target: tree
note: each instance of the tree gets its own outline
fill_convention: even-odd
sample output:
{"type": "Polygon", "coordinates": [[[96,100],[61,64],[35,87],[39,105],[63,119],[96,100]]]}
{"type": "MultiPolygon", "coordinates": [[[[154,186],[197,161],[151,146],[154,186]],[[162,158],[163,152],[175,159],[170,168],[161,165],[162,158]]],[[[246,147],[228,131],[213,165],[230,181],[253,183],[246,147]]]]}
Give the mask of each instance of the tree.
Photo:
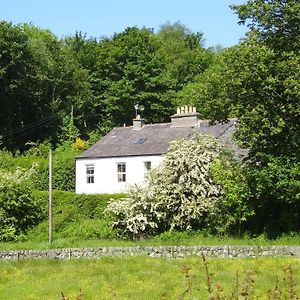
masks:
{"type": "Polygon", "coordinates": [[[0,22],[0,99],[2,109],[0,113],[0,134],[4,146],[12,150],[25,150],[25,143],[52,138],[56,143],[56,131],[66,112],[70,112],[72,104],[78,111],[82,110],[84,99],[90,95],[89,85],[87,79],[87,73],[80,66],[77,60],[63,43],[56,38],[51,32],[26,24],[14,26],[6,22],[0,22]]]}
{"type": "Polygon", "coordinates": [[[250,0],[246,4],[233,7],[240,18],[240,23],[244,24],[248,21],[249,30],[248,37],[241,45],[235,48],[227,55],[226,62],[228,67],[226,77],[230,83],[228,93],[237,104],[237,112],[241,120],[240,139],[256,153],[261,152],[279,156],[288,156],[299,157],[299,138],[300,126],[298,121],[300,110],[300,49],[299,45],[300,29],[300,3],[296,0],[287,1],[283,0],[250,0]]]}
{"type": "Polygon", "coordinates": [[[234,104],[227,94],[226,87],[227,82],[224,79],[223,71],[224,67],[223,57],[220,54],[215,56],[214,62],[201,74],[196,77],[193,81],[184,86],[182,90],[178,92],[176,100],[179,106],[186,105],[195,106],[203,119],[226,121],[230,117],[234,117],[234,104]]]}
{"type": "MultiPolygon", "coordinates": [[[[217,182],[211,172],[212,163],[217,163],[218,157],[222,154],[222,161],[227,161],[226,169],[231,169],[231,161],[224,154],[223,149],[214,138],[200,135],[191,140],[179,140],[172,143],[161,166],[153,170],[148,177],[145,187],[133,187],[129,192],[128,197],[116,202],[111,202],[107,209],[117,215],[118,220],[114,225],[134,235],[149,234],[175,229],[186,230],[207,228],[215,232],[224,233],[231,226],[242,220],[240,215],[247,216],[242,211],[242,207],[245,206],[244,198],[239,198],[240,192],[233,191],[233,179],[230,185],[226,183],[220,175],[222,168],[215,166],[217,182]],[[240,212],[229,219],[227,213],[233,213],[235,208],[239,208],[240,212]],[[224,199],[225,189],[232,192],[224,199]]],[[[235,176],[232,171],[231,177],[235,176]]]]}
{"type": "Polygon", "coordinates": [[[2,135],[2,143],[8,147],[15,147],[18,143],[15,138],[16,135],[23,140],[22,132],[17,132],[13,129],[20,128],[28,123],[26,121],[31,119],[31,115],[26,114],[31,107],[31,97],[32,93],[30,87],[31,87],[32,77],[34,77],[33,55],[28,45],[29,39],[27,33],[21,30],[20,26],[14,26],[10,23],[2,21],[0,24],[0,97],[1,104],[0,119],[0,135],[2,135]]]}
{"type": "MultiPolygon", "coordinates": [[[[238,45],[220,53],[221,68],[215,68],[218,72],[198,85],[200,94],[198,105],[209,106],[217,107],[216,111],[221,111],[225,104],[230,109],[225,109],[227,117],[233,114],[239,118],[239,129],[236,136],[242,144],[250,150],[250,159],[248,163],[247,181],[250,190],[249,201],[254,210],[255,214],[248,226],[256,231],[271,230],[279,232],[299,229],[298,219],[299,193],[299,157],[300,153],[299,142],[300,85],[299,15],[300,7],[299,1],[259,0],[250,0],[246,4],[233,7],[240,17],[242,24],[248,22],[250,30],[244,40],[238,45]]],[[[224,114],[215,114],[214,119],[224,119],[224,114]]]]}
{"type": "Polygon", "coordinates": [[[195,76],[202,73],[209,66],[212,61],[213,53],[209,50],[204,49],[203,44],[204,44],[203,33],[199,32],[193,33],[185,26],[178,22],[172,24],[168,22],[161,26],[157,34],[157,36],[161,43],[160,51],[165,62],[165,69],[166,75],[172,80],[172,86],[175,91],[178,91],[182,89],[184,85],[193,80],[195,76]]]}
{"type": "Polygon", "coordinates": [[[126,29],[123,33],[115,34],[111,39],[103,39],[100,43],[100,48],[97,63],[97,74],[98,82],[97,99],[98,109],[107,118],[111,118],[114,125],[131,124],[134,113],[134,104],[142,105],[145,109],[144,117],[149,122],[161,122],[166,120],[170,113],[174,108],[172,101],[172,93],[168,78],[164,77],[163,71],[164,67],[164,63],[163,59],[158,52],[160,46],[153,32],[147,28],[140,29],[134,27],[126,29]]]}
{"type": "MultiPolygon", "coordinates": [[[[64,46],[68,51],[71,56],[79,65],[78,69],[81,70],[83,81],[80,83],[83,84],[82,90],[84,94],[79,100],[74,102],[74,107],[75,111],[74,116],[74,121],[79,129],[81,135],[85,138],[94,130],[100,127],[101,129],[106,126],[101,125],[106,121],[106,117],[103,112],[102,106],[99,100],[99,98],[103,91],[101,89],[101,78],[97,76],[98,70],[97,62],[101,43],[94,38],[89,38],[80,32],[76,32],[74,36],[67,37],[62,41],[64,46]]],[[[104,128],[103,132],[106,133],[104,128]]]]}
{"type": "Polygon", "coordinates": [[[250,29],[248,36],[255,38],[258,43],[262,43],[267,45],[271,48],[280,51],[299,51],[300,15],[300,5],[298,0],[249,0],[246,4],[240,5],[231,5],[232,9],[237,13],[240,20],[238,24],[247,24],[250,29]]]}
{"type": "Polygon", "coordinates": [[[299,139],[300,126],[298,121],[300,110],[300,48],[292,46],[300,42],[294,37],[300,35],[299,22],[296,23],[294,13],[298,12],[300,4],[296,1],[273,1],[250,0],[247,4],[233,7],[239,14],[242,24],[250,18],[250,31],[247,37],[238,45],[220,52],[215,64],[202,75],[198,77],[197,83],[187,86],[180,96],[185,100],[191,95],[200,111],[216,120],[223,120],[231,116],[239,117],[239,129],[236,135],[243,145],[250,149],[250,155],[256,160],[260,160],[260,153],[270,154],[276,156],[299,157],[299,139]],[[270,17],[275,15],[275,21],[270,17]]]}

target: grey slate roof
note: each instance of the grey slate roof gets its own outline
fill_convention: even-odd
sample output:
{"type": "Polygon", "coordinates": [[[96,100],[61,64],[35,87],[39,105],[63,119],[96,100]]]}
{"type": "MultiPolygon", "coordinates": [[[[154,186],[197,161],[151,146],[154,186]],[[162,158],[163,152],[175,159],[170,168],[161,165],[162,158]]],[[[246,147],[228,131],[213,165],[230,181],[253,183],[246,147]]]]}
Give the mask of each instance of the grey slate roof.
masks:
{"type": "Polygon", "coordinates": [[[139,129],[135,129],[132,127],[121,127],[115,128],[90,148],[77,157],[77,159],[86,158],[97,158],[120,157],[133,156],[156,155],[160,155],[167,152],[170,142],[176,139],[184,138],[188,139],[196,132],[204,134],[209,134],[218,139],[224,144],[231,146],[232,142],[230,138],[231,134],[236,130],[235,120],[231,120],[226,123],[219,123],[215,125],[209,125],[209,121],[200,121],[199,126],[188,126],[174,127],[169,123],[145,125],[139,129]]]}

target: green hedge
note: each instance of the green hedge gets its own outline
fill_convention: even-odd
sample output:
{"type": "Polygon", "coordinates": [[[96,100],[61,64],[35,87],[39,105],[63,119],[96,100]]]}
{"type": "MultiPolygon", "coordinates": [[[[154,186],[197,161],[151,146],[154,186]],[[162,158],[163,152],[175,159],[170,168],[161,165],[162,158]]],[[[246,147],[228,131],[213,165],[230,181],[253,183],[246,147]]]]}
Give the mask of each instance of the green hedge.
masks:
{"type": "MultiPolygon", "coordinates": [[[[57,191],[53,191],[53,223],[54,239],[61,238],[65,238],[74,240],[81,239],[92,239],[97,238],[106,239],[116,237],[118,233],[114,230],[112,228],[113,217],[105,212],[109,199],[118,199],[125,196],[122,194],[99,194],[95,195],[77,194],[73,192],[63,191],[57,191]]],[[[39,240],[43,240],[47,239],[48,231],[48,220],[46,219],[31,231],[29,235],[29,239],[39,240]]],[[[48,215],[48,206],[49,196],[48,192],[42,191],[35,191],[34,196],[37,202],[42,206],[46,216],[48,215]]]]}
{"type": "MultiPolygon", "coordinates": [[[[49,174],[49,162],[47,157],[41,157],[28,155],[21,155],[13,156],[11,152],[5,151],[0,151],[0,169],[3,173],[8,172],[12,172],[19,168],[27,170],[31,168],[34,164],[36,167],[36,174],[32,179],[32,183],[35,189],[40,190],[48,190],[49,174]]],[[[52,179],[54,189],[71,191],[75,191],[75,158],[78,153],[71,149],[58,149],[54,151],[53,158],[53,181],[52,179]]]]}

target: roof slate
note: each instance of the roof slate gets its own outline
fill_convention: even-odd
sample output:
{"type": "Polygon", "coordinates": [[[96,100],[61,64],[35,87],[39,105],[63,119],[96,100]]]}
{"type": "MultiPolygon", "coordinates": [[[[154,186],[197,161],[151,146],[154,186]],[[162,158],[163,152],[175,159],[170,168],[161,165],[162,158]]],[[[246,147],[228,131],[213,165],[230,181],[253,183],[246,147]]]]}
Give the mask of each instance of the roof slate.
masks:
{"type": "Polygon", "coordinates": [[[209,134],[218,139],[224,144],[232,144],[230,137],[235,130],[235,120],[231,120],[226,123],[219,123],[215,125],[210,125],[208,121],[202,121],[196,126],[188,126],[174,127],[169,123],[145,125],[139,129],[135,129],[132,127],[119,127],[115,128],[102,138],[90,148],[77,157],[77,159],[88,158],[101,158],[118,157],[135,156],[156,155],[160,155],[167,152],[171,141],[182,138],[186,139],[190,138],[197,132],[204,134],[209,134]],[[142,138],[144,141],[140,142],[142,138]]]}

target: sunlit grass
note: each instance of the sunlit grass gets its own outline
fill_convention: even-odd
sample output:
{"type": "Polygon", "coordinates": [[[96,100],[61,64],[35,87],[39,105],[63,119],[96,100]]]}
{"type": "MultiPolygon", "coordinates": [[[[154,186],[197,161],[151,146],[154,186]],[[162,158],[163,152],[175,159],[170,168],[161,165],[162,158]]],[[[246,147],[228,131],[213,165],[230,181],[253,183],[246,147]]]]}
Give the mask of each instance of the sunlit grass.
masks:
{"type": "MultiPolygon", "coordinates": [[[[79,289],[83,289],[84,299],[181,299],[182,295],[189,289],[195,299],[208,299],[209,294],[207,290],[207,279],[202,258],[192,257],[181,259],[157,259],[141,256],[135,257],[111,257],[87,260],[82,259],[65,261],[51,260],[27,260],[16,262],[0,262],[0,299],[18,300],[23,299],[61,299],[61,291],[71,299],[76,299],[79,289]],[[188,279],[185,272],[188,268],[188,279]]],[[[236,286],[236,273],[239,277],[240,290],[246,286],[247,272],[251,270],[254,281],[253,289],[256,299],[268,299],[268,289],[274,289],[277,278],[283,279],[285,275],[284,269],[291,264],[295,276],[299,281],[300,275],[300,261],[293,258],[252,258],[250,259],[207,259],[209,272],[212,273],[211,278],[213,294],[217,293],[217,286],[223,290],[223,294],[230,295],[236,286]]],[[[282,291],[289,288],[288,280],[280,282],[282,291]]],[[[185,299],[191,299],[187,291],[185,299]]],[[[299,283],[295,291],[299,294],[299,283]]]]}
{"type": "Polygon", "coordinates": [[[38,240],[32,239],[24,242],[4,243],[0,243],[0,250],[31,249],[67,248],[87,247],[120,246],[138,246],[178,245],[192,246],[231,245],[255,245],[259,246],[280,245],[300,245],[300,235],[284,235],[275,239],[269,239],[262,235],[255,237],[251,237],[245,236],[240,238],[232,237],[220,237],[211,235],[207,235],[201,232],[172,232],[159,235],[150,239],[136,240],[112,239],[108,240],[100,239],[86,239],[88,240],[80,239],[73,239],[55,238],[55,233],[53,243],[49,245],[47,238],[38,240]]]}

